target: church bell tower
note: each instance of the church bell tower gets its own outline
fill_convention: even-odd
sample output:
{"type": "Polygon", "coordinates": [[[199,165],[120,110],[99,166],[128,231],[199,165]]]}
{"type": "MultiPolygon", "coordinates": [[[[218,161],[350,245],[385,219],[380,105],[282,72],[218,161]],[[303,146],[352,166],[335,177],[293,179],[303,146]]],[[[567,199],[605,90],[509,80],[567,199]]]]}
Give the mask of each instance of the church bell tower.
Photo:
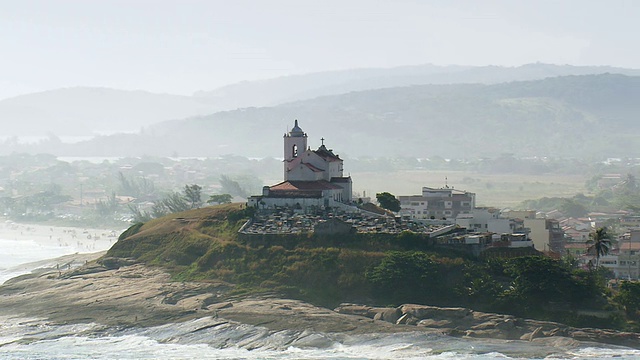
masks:
{"type": "Polygon", "coordinates": [[[296,119],[293,127],[290,132],[284,134],[284,179],[287,180],[290,163],[292,161],[305,152],[307,148],[307,136],[298,125],[298,120],[296,119]]]}
{"type": "Polygon", "coordinates": [[[290,132],[284,135],[284,157],[285,163],[290,161],[302,154],[307,148],[307,136],[298,125],[298,120],[295,120],[294,126],[290,132]]]}

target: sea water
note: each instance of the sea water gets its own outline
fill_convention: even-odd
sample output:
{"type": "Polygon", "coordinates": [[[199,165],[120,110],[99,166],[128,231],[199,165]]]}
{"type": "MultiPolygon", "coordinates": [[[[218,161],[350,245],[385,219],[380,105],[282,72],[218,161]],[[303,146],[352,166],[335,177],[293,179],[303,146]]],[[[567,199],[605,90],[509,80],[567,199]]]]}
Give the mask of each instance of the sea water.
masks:
{"type": "MultiPolygon", "coordinates": [[[[488,339],[464,339],[419,331],[393,334],[372,334],[352,336],[347,334],[288,330],[276,332],[263,328],[207,317],[180,323],[173,323],[147,328],[117,328],[94,324],[53,325],[44,319],[32,319],[19,316],[0,318],[0,359],[250,359],[484,359],[640,359],[640,351],[621,347],[589,343],[571,342],[558,344],[488,339]]],[[[94,249],[90,242],[63,243],[57,242],[0,239],[0,282],[40,267],[56,267],[56,260],[42,261],[79,252],[99,251],[108,248],[110,242],[102,242],[94,249]]]]}
{"type": "Polygon", "coordinates": [[[62,233],[62,228],[52,228],[49,234],[33,234],[33,238],[30,238],[29,226],[23,226],[24,230],[17,236],[18,231],[12,229],[13,239],[0,229],[0,284],[13,277],[30,272],[39,267],[56,267],[64,264],[56,263],[54,259],[66,255],[81,253],[89,253],[107,250],[116,240],[112,237],[91,236],[91,234],[85,234],[71,235],[71,233],[62,233]]]}

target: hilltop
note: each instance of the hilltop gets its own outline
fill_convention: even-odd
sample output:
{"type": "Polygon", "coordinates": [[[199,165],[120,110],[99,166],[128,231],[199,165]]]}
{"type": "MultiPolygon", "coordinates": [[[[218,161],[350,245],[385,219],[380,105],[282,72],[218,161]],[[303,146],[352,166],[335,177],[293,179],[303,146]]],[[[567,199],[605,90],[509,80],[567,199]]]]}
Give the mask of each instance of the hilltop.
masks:
{"type": "Polygon", "coordinates": [[[500,312],[544,320],[564,321],[574,325],[625,327],[618,311],[610,312],[612,306],[604,295],[603,281],[595,273],[571,268],[570,264],[539,256],[487,261],[470,257],[466,252],[440,246],[425,240],[422,234],[404,233],[397,235],[363,233],[336,235],[288,234],[264,236],[239,234],[238,230],[254,210],[233,204],[205,208],[179,213],[133,226],[124,232],[102,260],[104,264],[125,259],[163,268],[176,280],[203,281],[223,281],[233,285],[232,295],[272,294],[306,301],[321,306],[334,307],[341,303],[391,304],[416,303],[440,306],[463,306],[483,311],[500,312]],[[602,312],[606,307],[605,316],[585,315],[591,312],[602,312]],[[564,305],[559,308],[549,305],[549,301],[564,305]]]}

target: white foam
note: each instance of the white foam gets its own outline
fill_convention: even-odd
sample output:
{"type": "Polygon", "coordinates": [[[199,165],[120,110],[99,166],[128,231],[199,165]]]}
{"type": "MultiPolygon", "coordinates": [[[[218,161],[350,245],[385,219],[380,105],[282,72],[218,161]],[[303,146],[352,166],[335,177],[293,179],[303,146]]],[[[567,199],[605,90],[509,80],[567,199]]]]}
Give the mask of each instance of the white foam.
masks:
{"type": "Polygon", "coordinates": [[[26,225],[11,223],[4,223],[0,229],[0,284],[11,278],[30,272],[38,267],[57,267],[55,261],[48,263],[42,261],[76,253],[92,253],[107,250],[116,241],[115,232],[94,229],[90,230],[44,226],[40,225],[26,225]],[[38,264],[35,262],[43,262],[38,264]]]}

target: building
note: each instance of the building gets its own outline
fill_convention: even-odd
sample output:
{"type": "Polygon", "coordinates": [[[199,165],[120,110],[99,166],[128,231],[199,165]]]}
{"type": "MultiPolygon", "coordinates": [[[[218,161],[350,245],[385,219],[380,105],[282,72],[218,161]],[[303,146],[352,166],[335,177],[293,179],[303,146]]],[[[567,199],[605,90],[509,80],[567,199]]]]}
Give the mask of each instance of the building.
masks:
{"type": "Polygon", "coordinates": [[[343,160],[331,150],[324,145],[324,139],[321,139],[322,145],[316,150],[311,150],[307,143],[308,136],[299,126],[296,119],[294,125],[290,132],[284,134],[283,140],[284,146],[284,167],[283,182],[270,186],[264,186],[262,195],[249,197],[248,205],[260,208],[291,207],[303,210],[311,206],[322,207],[332,207],[342,204],[349,204],[352,200],[352,180],[350,176],[344,176],[343,169],[343,160]]]}
{"type": "Polygon", "coordinates": [[[427,187],[422,187],[422,195],[406,196],[398,196],[401,205],[400,216],[412,219],[450,219],[454,220],[460,214],[469,214],[475,207],[475,193],[466,192],[447,187],[438,189],[427,187]]]}
{"type": "Polygon", "coordinates": [[[475,232],[488,232],[500,234],[506,233],[511,234],[516,230],[517,225],[515,220],[503,218],[500,215],[500,211],[495,208],[480,207],[472,209],[469,213],[462,213],[457,216],[455,220],[456,225],[475,232]]]}
{"type": "Polygon", "coordinates": [[[530,230],[529,236],[533,242],[535,249],[539,251],[551,251],[564,256],[565,248],[565,235],[558,221],[554,219],[534,218],[536,219],[524,219],[524,226],[530,230]]]}

